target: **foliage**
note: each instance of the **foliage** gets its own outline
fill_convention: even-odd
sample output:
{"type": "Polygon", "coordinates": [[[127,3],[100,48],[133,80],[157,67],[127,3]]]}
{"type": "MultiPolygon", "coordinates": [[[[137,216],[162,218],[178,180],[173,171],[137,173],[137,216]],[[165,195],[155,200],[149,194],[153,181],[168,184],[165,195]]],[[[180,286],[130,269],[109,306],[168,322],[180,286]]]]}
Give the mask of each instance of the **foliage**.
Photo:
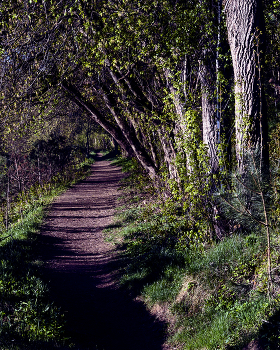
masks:
{"type": "Polygon", "coordinates": [[[1,314],[0,318],[1,322],[0,342],[1,348],[5,348],[27,344],[37,343],[39,345],[41,341],[44,348],[44,342],[51,342],[53,347],[56,341],[64,341],[63,326],[64,322],[60,310],[49,301],[47,286],[42,281],[40,277],[39,268],[34,260],[34,249],[35,245],[34,234],[37,230],[43,218],[42,205],[35,209],[31,210],[20,225],[5,233],[17,238],[2,241],[0,250],[1,258],[1,272],[0,287],[1,301],[0,306],[1,314]]]}
{"type": "MultiPolygon", "coordinates": [[[[205,239],[197,246],[198,236],[190,234],[190,225],[178,202],[165,199],[165,203],[158,201],[156,196],[150,197],[138,194],[138,200],[120,208],[115,224],[106,230],[106,234],[117,243],[127,263],[122,273],[121,283],[124,288],[128,288],[133,295],[140,295],[150,309],[162,309],[170,328],[169,341],[175,346],[193,350],[204,349],[241,349],[253,339],[259,339],[273,349],[279,346],[280,327],[277,322],[270,323],[271,319],[276,319],[279,311],[279,269],[273,269],[274,293],[267,296],[267,275],[266,236],[255,230],[246,234],[235,233],[218,242],[205,239]]],[[[272,265],[277,265],[280,258],[278,250],[273,248],[271,255],[272,265]]],[[[271,246],[278,246],[279,237],[271,231],[271,246]]],[[[133,177],[133,172],[126,180],[125,190],[133,177]]],[[[135,187],[132,196],[137,193],[135,187]]]]}
{"type": "Polygon", "coordinates": [[[254,152],[250,149],[245,151],[244,160],[245,169],[243,174],[232,174],[231,188],[226,191],[220,191],[218,197],[220,204],[225,216],[233,221],[233,225],[241,231],[247,230],[260,232],[260,234],[265,233],[267,242],[267,269],[268,293],[270,296],[272,286],[271,265],[271,238],[272,222],[270,217],[271,209],[270,203],[273,203],[273,193],[271,190],[271,183],[274,179],[269,179],[268,172],[263,171],[263,165],[258,150],[254,152]]]}
{"type": "Polygon", "coordinates": [[[10,143],[7,147],[7,152],[3,153],[2,159],[2,172],[0,180],[0,191],[1,195],[0,200],[1,205],[0,214],[0,224],[1,230],[8,229],[9,225],[23,218],[25,210],[29,208],[31,202],[42,196],[51,186],[51,185],[62,181],[69,183],[82,173],[89,169],[89,165],[92,159],[86,157],[86,147],[82,147],[71,143],[59,133],[53,133],[47,140],[43,139],[39,139],[26,150],[26,142],[20,144],[18,140],[10,143]],[[84,161],[83,165],[80,164],[84,161]]]}
{"type": "MultiPolygon", "coordinates": [[[[235,1],[224,4],[220,1],[127,0],[91,1],[86,0],[20,1],[3,0],[0,4],[0,169],[0,227],[3,232],[17,224],[43,195],[62,181],[70,183],[78,172],[84,173],[90,166],[91,147],[112,149],[116,142],[130,161],[118,160],[117,164],[123,164],[130,173],[125,180],[125,205],[135,205],[124,220],[126,228],[122,231],[122,223],[118,224],[119,236],[126,236],[124,246],[131,261],[124,283],[142,291],[150,303],[159,300],[170,303],[183,314],[194,314],[194,310],[199,310],[195,323],[204,312],[192,298],[175,302],[187,273],[187,288],[208,310],[209,323],[205,329],[223,329],[225,337],[216,331],[207,347],[215,347],[220,334],[221,342],[234,344],[233,326],[239,329],[236,310],[243,309],[245,315],[254,313],[249,293],[252,289],[248,280],[257,270],[259,290],[264,291],[267,274],[264,270],[264,255],[266,249],[261,236],[256,238],[254,234],[259,228],[266,229],[268,253],[270,257],[270,223],[279,224],[278,175],[269,184],[273,190],[274,202],[265,182],[265,173],[247,161],[245,172],[232,175],[230,186],[226,182],[226,169],[235,169],[243,150],[237,149],[244,142],[237,138],[246,130],[254,149],[259,138],[265,141],[267,134],[266,126],[259,128],[259,123],[268,119],[272,137],[271,164],[277,168],[279,164],[279,38],[279,2],[266,0],[254,2],[264,14],[267,50],[255,52],[251,44],[245,57],[252,57],[251,62],[259,74],[259,80],[252,85],[253,106],[257,116],[248,116],[247,124],[240,122],[238,107],[234,113],[234,89],[238,84],[233,68],[239,63],[229,49],[226,18],[228,9],[235,1]],[[231,236],[245,228],[251,240],[255,242],[257,251],[243,247],[231,236]],[[231,275],[234,282],[244,284],[244,302],[237,300],[238,292],[226,284],[231,275]],[[218,211],[217,200],[212,194],[221,188],[226,191],[221,195],[224,211],[218,211]],[[227,242],[235,242],[241,260],[228,249],[227,242]],[[209,294],[214,295],[213,302],[206,303],[209,294]],[[265,54],[263,64],[257,58],[265,54]],[[233,266],[228,266],[225,260],[230,260],[233,266]],[[223,241],[216,245],[216,239],[223,241]]],[[[265,297],[256,298],[257,316],[267,312],[265,297]]],[[[277,249],[271,248],[271,260],[278,265],[277,249]]],[[[194,339],[193,348],[203,345],[194,339]]],[[[259,320],[248,316],[259,327],[259,320]]],[[[206,336],[201,327],[201,338],[206,336]]],[[[241,241],[249,244],[244,236],[241,241]]]]}

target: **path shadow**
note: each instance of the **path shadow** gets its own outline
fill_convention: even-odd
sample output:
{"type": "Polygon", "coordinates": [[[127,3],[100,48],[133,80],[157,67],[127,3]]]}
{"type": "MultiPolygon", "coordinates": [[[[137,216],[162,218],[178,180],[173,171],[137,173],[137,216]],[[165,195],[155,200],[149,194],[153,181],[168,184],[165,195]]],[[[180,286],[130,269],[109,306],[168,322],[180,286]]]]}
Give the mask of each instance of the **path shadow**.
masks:
{"type": "Polygon", "coordinates": [[[117,254],[113,249],[106,251],[98,249],[98,235],[105,228],[104,213],[104,207],[113,208],[114,204],[109,197],[102,197],[94,198],[94,205],[96,212],[88,218],[95,217],[100,220],[95,222],[93,227],[85,227],[82,222],[76,227],[74,224],[87,214],[88,205],[85,198],[80,196],[80,189],[89,196],[99,188],[103,191],[101,186],[105,175],[112,187],[117,186],[117,175],[112,168],[109,174],[104,175],[103,167],[101,163],[94,173],[94,177],[85,180],[77,186],[71,189],[73,195],[72,199],[55,202],[45,223],[42,228],[39,243],[40,259],[46,262],[44,269],[44,279],[50,290],[51,296],[57,306],[60,306],[65,315],[68,334],[76,345],[73,350],[162,350],[165,338],[166,324],[155,319],[140,301],[136,301],[128,292],[118,288],[115,282],[118,278],[119,271],[126,262],[121,253],[117,254]],[[85,248],[88,243],[88,235],[89,231],[93,239],[91,244],[95,244],[95,249],[90,250],[85,248]],[[79,214],[77,210],[82,207],[84,208],[83,214],[79,214]],[[70,202],[74,198],[78,198],[77,202],[70,202]],[[69,240],[74,241],[74,245],[69,244],[69,240]]]}
{"type": "Polygon", "coordinates": [[[65,271],[52,267],[51,269],[45,268],[44,279],[50,288],[51,296],[57,306],[61,307],[66,316],[67,332],[77,345],[76,349],[123,350],[160,350],[164,341],[164,336],[166,325],[152,317],[141,302],[134,301],[129,294],[111,284],[112,274],[116,277],[123,262],[121,255],[112,259],[96,254],[87,255],[88,265],[83,264],[86,257],[82,256],[79,265],[79,259],[74,252],[64,248],[63,239],[48,236],[40,236],[41,255],[44,261],[50,260],[54,257],[62,259],[65,267],[65,271]]]}

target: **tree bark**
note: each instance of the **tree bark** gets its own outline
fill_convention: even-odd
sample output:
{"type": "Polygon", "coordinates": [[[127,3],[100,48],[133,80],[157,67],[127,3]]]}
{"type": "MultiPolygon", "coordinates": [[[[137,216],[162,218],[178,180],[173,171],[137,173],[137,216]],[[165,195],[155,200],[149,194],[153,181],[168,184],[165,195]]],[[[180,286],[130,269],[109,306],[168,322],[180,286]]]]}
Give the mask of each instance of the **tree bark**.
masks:
{"type": "Polygon", "coordinates": [[[157,176],[157,169],[152,159],[146,150],[142,145],[138,139],[135,131],[133,126],[129,126],[116,112],[112,102],[108,95],[106,93],[102,93],[103,100],[113,116],[119,128],[133,150],[135,155],[143,167],[147,172],[151,179],[155,179],[157,176]]]}
{"type": "Polygon", "coordinates": [[[215,96],[216,84],[215,86],[216,80],[215,73],[212,67],[209,58],[206,53],[204,58],[200,61],[199,76],[201,84],[202,102],[202,113],[203,135],[203,141],[205,145],[207,145],[210,164],[211,169],[212,173],[217,173],[219,168],[219,164],[217,152],[217,129],[216,106],[216,100],[215,96]]]}
{"type": "Polygon", "coordinates": [[[264,38],[265,30],[263,13],[261,0],[226,0],[224,3],[229,41],[233,64],[235,85],[235,118],[236,140],[236,154],[239,170],[242,174],[244,170],[244,153],[249,147],[253,150],[259,147],[261,154],[261,160],[262,166],[268,167],[268,137],[266,107],[264,95],[261,82],[261,69],[263,61],[264,51],[264,38]]]}
{"type": "MultiPolygon", "coordinates": [[[[186,158],[186,167],[190,173],[192,172],[192,168],[188,159],[192,156],[189,154],[188,155],[184,146],[184,142],[189,138],[189,131],[185,123],[185,115],[186,111],[184,106],[184,102],[180,99],[180,91],[173,86],[172,79],[172,73],[169,69],[165,69],[164,74],[166,81],[167,88],[168,88],[171,95],[174,107],[178,120],[173,130],[175,135],[176,148],[181,148],[185,154],[186,158]],[[183,143],[182,141],[183,138],[183,143]]],[[[178,174],[177,170],[176,171],[178,174]]]]}
{"type": "Polygon", "coordinates": [[[158,130],[158,133],[164,155],[164,159],[165,163],[167,166],[169,174],[169,178],[172,179],[177,180],[175,181],[179,182],[179,176],[175,162],[176,158],[176,153],[173,146],[172,141],[171,133],[168,133],[164,126],[159,126],[157,132],[158,130]]]}
{"type": "Polygon", "coordinates": [[[62,85],[63,89],[67,92],[70,99],[89,114],[91,118],[92,118],[105,130],[106,130],[129,156],[133,156],[134,153],[130,145],[122,134],[122,133],[118,128],[111,125],[91,104],[84,100],[80,94],[73,86],[63,82],[62,85]]]}
{"type": "Polygon", "coordinates": [[[62,86],[69,94],[72,100],[90,114],[93,119],[110,134],[129,155],[134,155],[138,159],[140,163],[147,172],[151,179],[155,179],[157,176],[157,169],[152,159],[137,138],[134,128],[130,126],[118,116],[107,94],[103,92],[102,96],[106,106],[109,109],[117,124],[114,126],[103,117],[93,105],[83,99],[79,92],[72,86],[68,85],[66,82],[62,82],[62,86]]]}

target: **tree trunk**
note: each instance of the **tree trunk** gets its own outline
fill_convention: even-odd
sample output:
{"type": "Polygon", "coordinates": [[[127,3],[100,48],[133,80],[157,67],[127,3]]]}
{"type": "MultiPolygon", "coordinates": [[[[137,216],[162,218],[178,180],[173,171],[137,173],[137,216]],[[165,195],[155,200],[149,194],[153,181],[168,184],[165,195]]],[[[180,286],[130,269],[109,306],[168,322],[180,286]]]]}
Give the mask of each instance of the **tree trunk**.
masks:
{"type": "Polygon", "coordinates": [[[135,132],[134,128],[129,126],[126,121],[122,120],[116,112],[111,101],[106,93],[102,91],[102,97],[107,108],[109,109],[117,124],[118,125],[113,125],[105,119],[94,106],[90,103],[84,100],[80,93],[71,85],[70,85],[63,81],[62,86],[64,90],[68,92],[71,100],[88,112],[93,119],[111,135],[128,154],[136,156],[140,163],[147,172],[151,179],[155,179],[157,176],[157,168],[152,159],[144,148],[139,141],[135,132]]]}
{"type": "Polygon", "coordinates": [[[96,122],[114,138],[125,152],[130,156],[134,155],[133,151],[126,139],[121,132],[118,127],[113,126],[95,109],[93,105],[85,101],[78,91],[71,85],[70,85],[63,81],[62,85],[63,89],[69,94],[70,99],[89,114],[92,119],[96,122]]]}
{"type": "Polygon", "coordinates": [[[170,132],[169,134],[163,126],[158,127],[158,133],[159,137],[162,147],[162,149],[164,153],[164,160],[166,165],[168,169],[170,179],[173,179],[179,182],[179,176],[175,162],[176,158],[176,153],[173,146],[172,142],[172,138],[170,132]]]}
{"type": "MultiPolygon", "coordinates": [[[[186,158],[186,167],[190,173],[192,172],[192,168],[190,164],[189,159],[191,156],[186,150],[184,143],[189,137],[190,132],[186,126],[185,119],[185,115],[186,111],[184,106],[184,102],[181,99],[180,95],[180,91],[173,86],[172,79],[172,72],[168,69],[164,69],[164,75],[166,80],[166,84],[172,97],[173,102],[175,111],[178,119],[173,131],[174,131],[176,146],[177,149],[181,149],[185,154],[186,158]]],[[[178,174],[177,170],[176,171],[178,174]]]]}
{"type": "Polygon", "coordinates": [[[127,140],[133,150],[135,155],[139,161],[148,174],[151,179],[157,179],[157,169],[152,159],[137,137],[136,132],[133,125],[129,125],[126,121],[119,116],[120,114],[115,111],[117,107],[114,108],[112,102],[109,97],[106,93],[102,93],[103,100],[113,116],[116,122],[122,133],[127,140]]]}
{"type": "Polygon", "coordinates": [[[261,154],[261,160],[262,166],[268,166],[268,139],[267,120],[264,95],[261,82],[261,69],[264,53],[264,20],[261,0],[226,0],[224,5],[226,16],[228,35],[233,64],[235,85],[235,118],[236,140],[236,153],[239,171],[244,172],[244,153],[249,147],[253,150],[259,147],[261,154]]]}
{"type": "MultiPolygon", "coordinates": [[[[209,57],[208,58],[206,53],[204,59],[200,61],[200,70],[199,75],[201,84],[202,100],[202,112],[203,134],[203,142],[207,145],[210,164],[211,169],[212,173],[217,173],[219,166],[217,151],[217,131],[216,104],[215,92],[216,88],[216,82],[215,71],[211,65],[211,61],[209,57]]],[[[212,57],[213,61],[215,59],[212,57]]]]}
{"type": "Polygon", "coordinates": [[[86,147],[87,157],[89,157],[90,153],[89,139],[91,131],[91,125],[89,121],[87,125],[86,138],[86,147]]]}

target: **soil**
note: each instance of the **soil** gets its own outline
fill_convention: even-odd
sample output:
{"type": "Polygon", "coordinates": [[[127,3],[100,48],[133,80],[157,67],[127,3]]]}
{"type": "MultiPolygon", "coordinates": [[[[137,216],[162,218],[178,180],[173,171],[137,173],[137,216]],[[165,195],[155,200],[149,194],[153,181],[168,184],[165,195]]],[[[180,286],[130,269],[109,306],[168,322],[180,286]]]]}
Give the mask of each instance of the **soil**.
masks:
{"type": "Polygon", "coordinates": [[[92,168],[92,174],[85,180],[74,186],[56,199],[53,204],[42,228],[41,235],[41,257],[45,263],[45,275],[51,291],[51,295],[55,302],[64,312],[67,324],[67,330],[76,345],[73,349],[116,350],[157,350],[168,349],[164,343],[164,333],[166,325],[156,317],[149,313],[142,302],[134,298],[126,291],[120,288],[118,284],[118,272],[123,262],[121,256],[112,243],[106,242],[102,231],[113,222],[113,217],[119,195],[119,181],[125,176],[118,167],[110,165],[110,161],[104,160],[99,156],[92,168]]]}

